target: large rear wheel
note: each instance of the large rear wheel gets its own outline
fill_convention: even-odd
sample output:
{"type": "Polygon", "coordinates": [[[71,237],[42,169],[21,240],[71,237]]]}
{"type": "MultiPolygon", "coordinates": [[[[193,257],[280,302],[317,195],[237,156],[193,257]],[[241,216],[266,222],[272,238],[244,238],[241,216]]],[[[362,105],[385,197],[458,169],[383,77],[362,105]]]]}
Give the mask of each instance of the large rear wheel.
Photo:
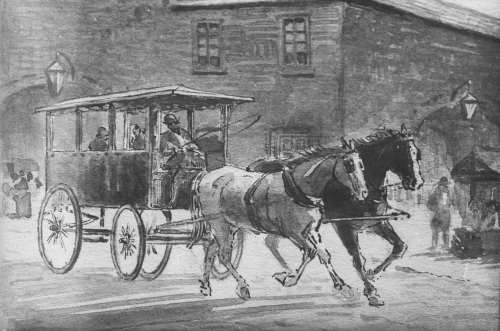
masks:
{"type": "Polygon", "coordinates": [[[72,269],[78,258],[82,244],[82,218],[80,208],[75,195],[71,188],[65,184],[58,184],[50,189],[45,196],[42,203],[38,218],[38,239],[39,251],[45,263],[53,273],[64,274],[72,269]]]}
{"type": "Polygon", "coordinates": [[[146,250],[146,231],[141,217],[135,208],[129,205],[124,205],[118,209],[114,217],[110,238],[111,252],[113,263],[118,274],[122,279],[130,281],[135,279],[139,275],[143,263],[146,250]]]}

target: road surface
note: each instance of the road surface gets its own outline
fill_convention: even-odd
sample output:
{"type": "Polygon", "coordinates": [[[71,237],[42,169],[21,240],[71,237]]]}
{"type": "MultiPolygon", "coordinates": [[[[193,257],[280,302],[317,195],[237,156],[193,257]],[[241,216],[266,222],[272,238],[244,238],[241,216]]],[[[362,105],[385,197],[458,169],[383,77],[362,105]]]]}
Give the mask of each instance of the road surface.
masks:
{"type": "MultiPolygon", "coordinates": [[[[356,290],[357,298],[346,300],[334,290],[325,268],[316,259],[311,263],[298,284],[291,288],[284,288],[270,276],[282,269],[265,247],[263,235],[248,234],[239,270],[250,286],[251,300],[245,302],[235,295],[236,282],[231,278],[221,281],[212,280],[212,297],[205,297],[200,294],[198,279],[201,274],[202,250],[200,246],[189,250],[182,246],[174,247],[166,270],[157,280],[147,281],[139,279],[129,282],[121,280],[114,270],[108,243],[84,243],[80,257],[72,271],[63,275],[53,274],[44,264],[38,252],[35,218],[18,220],[0,219],[1,258],[0,277],[2,281],[0,328],[8,330],[373,330],[499,330],[499,287],[500,263],[497,255],[474,260],[460,260],[445,252],[430,254],[426,249],[431,240],[427,214],[424,210],[415,209],[411,220],[392,224],[410,247],[403,259],[393,264],[375,284],[386,305],[379,308],[370,307],[362,294],[362,287],[349,258],[331,227],[324,226],[324,240],[332,254],[333,263],[340,276],[356,290]]],[[[388,245],[373,235],[363,234],[360,238],[368,268],[377,265],[390,250],[388,245]]],[[[298,265],[302,254],[290,243],[282,242],[280,249],[292,264],[298,265]]]]}

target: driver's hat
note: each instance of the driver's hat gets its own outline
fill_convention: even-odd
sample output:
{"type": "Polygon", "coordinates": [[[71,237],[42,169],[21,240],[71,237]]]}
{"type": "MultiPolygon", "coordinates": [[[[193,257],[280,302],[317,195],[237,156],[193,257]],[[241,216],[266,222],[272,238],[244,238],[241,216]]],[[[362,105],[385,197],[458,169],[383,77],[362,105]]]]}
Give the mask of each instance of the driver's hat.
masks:
{"type": "Polygon", "coordinates": [[[164,122],[163,123],[168,125],[171,124],[176,124],[180,122],[180,120],[172,113],[168,113],[170,114],[166,114],[164,118],[164,122]]]}

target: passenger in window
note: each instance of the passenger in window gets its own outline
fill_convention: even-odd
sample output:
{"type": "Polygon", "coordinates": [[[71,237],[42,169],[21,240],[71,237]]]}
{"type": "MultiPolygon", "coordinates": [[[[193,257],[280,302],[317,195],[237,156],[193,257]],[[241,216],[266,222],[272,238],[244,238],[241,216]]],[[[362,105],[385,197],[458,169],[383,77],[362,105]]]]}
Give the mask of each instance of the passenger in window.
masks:
{"type": "Polygon", "coordinates": [[[107,151],[108,149],[108,145],[109,133],[105,127],[99,127],[96,137],[89,145],[89,150],[94,151],[107,151]]]}
{"type": "Polygon", "coordinates": [[[144,150],[146,147],[145,129],[141,129],[139,125],[135,124],[134,126],[133,124],[132,131],[133,135],[131,143],[131,148],[134,150],[144,150]]]}
{"type": "Polygon", "coordinates": [[[188,132],[180,127],[180,120],[173,114],[167,114],[164,118],[164,124],[166,124],[169,130],[162,133],[160,143],[160,152],[168,152],[166,151],[176,152],[195,151],[199,150],[198,146],[191,142],[191,138],[188,132]]]}

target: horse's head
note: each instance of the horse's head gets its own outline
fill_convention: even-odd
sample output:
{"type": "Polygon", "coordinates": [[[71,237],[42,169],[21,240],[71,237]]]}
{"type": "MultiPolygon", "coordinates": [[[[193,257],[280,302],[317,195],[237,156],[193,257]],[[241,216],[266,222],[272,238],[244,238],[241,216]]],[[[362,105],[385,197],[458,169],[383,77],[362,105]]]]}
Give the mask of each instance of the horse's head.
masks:
{"type": "Polygon", "coordinates": [[[357,152],[352,148],[352,144],[344,144],[343,148],[347,148],[346,152],[340,155],[334,169],[334,177],[350,189],[352,197],[356,200],[365,200],[368,196],[368,190],[363,173],[364,167],[363,163],[357,152]]]}
{"type": "Polygon", "coordinates": [[[415,190],[421,187],[424,182],[420,170],[421,153],[417,146],[415,145],[414,136],[408,132],[403,123],[399,137],[394,143],[392,151],[393,155],[393,161],[390,166],[390,170],[397,174],[401,178],[404,189],[415,190]]]}

